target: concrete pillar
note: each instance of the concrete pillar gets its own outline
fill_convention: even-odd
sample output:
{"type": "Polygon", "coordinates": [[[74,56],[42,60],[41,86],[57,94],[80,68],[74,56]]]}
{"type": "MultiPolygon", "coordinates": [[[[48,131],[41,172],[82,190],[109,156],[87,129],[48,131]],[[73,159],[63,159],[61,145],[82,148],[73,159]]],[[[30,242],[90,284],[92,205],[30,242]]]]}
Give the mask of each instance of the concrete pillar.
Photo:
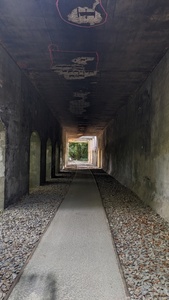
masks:
{"type": "Polygon", "coordinates": [[[40,170],[40,185],[44,185],[46,180],[46,142],[45,140],[41,140],[41,155],[40,170]]]}
{"type": "Polygon", "coordinates": [[[88,145],[88,159],[89,163],[94,164],[92,165],[97,166],[98,156],[98,149],[97,138],[98,137],[94,136],[89,140],[88,145]]]}
{"type": "Polygon", "coordinates": [[[67,150],[66,152],[67,148],[67,134],[65,130],[63,130],[62,133],[62,144],[60,150],[61,155],[60,158],[60,169],[64,169],[66,164],[66,156],[67,152],[66,154],[67,150]]]}
{"type": "Polygon", "coordinates": [[[55,157],[56,157],[55,153],[56,149],[55,144],[52,144],[52,156],[51,171],[51,177],[54,178],[55,176],[55,166],[56,162],[55,157]]]}
{"type": "Polygon", "coordinates": [[[33,132],[31,135],[30,142],[30,159],[29,176],[29,188],[32,188],[40,185],[40,153],[41,143],[40,138],[37,132],[33,132]]]}
{"type": "Polygon", "coordinates": [[[60,149],[58,143],[56,143],[55,150],[55,176],[58,172],[59,174],[60,168],[60,149]]]}
{"type": "Polygon", "coordinates": [[[0,210],[1,212],[4,208],[4,199],[5,181],[5,157],[6,139],[6,135],[4,127],[1,121],[0,122],[0,210]]]}
{"type": "Polygon", "coordinates": [[[100,149],[98,149],[98,152],[97,157],[98,155],[97,163],[97,167],[100,168],[100,149]]]}
{"type": "Polygon", "coordinates": [[[63,147],[64,146],[60,145],[60,170],[64,169],[63,168],[63,147]]]}
{"type": "Polygon", "coordinates": [[[65,166],[69,165],[68,164],[69,152],[69,146],[68,137],[66,140],[66,147],[65,160],[65,166]]]}
{"type": "Polygon", "coordinates": [[[88,162],[92,164],[92,140],[89,140],[88,145],[88,162]]]}
{"type": "Polygon", "coordinates": [[[50,180],[51,178],[52,162],[52,146],[51,141],[49,138],[46,145],[46,180],[50,180]]]}

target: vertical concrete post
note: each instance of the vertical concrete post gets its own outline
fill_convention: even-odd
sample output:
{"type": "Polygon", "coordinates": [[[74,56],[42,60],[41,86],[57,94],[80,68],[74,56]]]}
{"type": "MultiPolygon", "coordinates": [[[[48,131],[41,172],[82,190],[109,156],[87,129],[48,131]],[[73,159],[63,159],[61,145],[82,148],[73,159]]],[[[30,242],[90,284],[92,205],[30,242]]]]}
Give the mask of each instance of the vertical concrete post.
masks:
{"type": "Polygon", "coordinates": [[[92,164],[92,153],[91,140],[89,140],[88,145],[88,162],[92,164]]]}
{"type": "Polygon", "coordinates": [[[55,144],[52,144],[52,160],[51,173],[51,177],[54,178],[55,176],[55,171],[56,157],[56,149],[55,144]]]}
{"type": "Polygon", "coordinates": [[[60,165],[60,170],[64,169],[63,168],[63,147],[61,143],[60,148],[60,163],[59,161],[60,165]]]}
{"type": "Polygon", "coordinates": [[[103,146],[103,134],[101,134],[98,138],[98,146],[99,152],[98,163],[98,167],[101,168],[102,168],[102,160],[103,150],[102,152],[103,146]]]}
{"type": "Polygon", "coordinates": [[[102,151],[99,147],[98,152],[98,163],[97,164],[98,168],[102,168],[102,151]]]}
{"type": "Polygon", "coordinates": [[[33,132],[31,135],[30,142],[30,159],[29,176],[29,189],[40,185],[40,153],[41,145],[40,138],[37,132],[33,132]]]}
{"type": "Polygon", "coordinates": [[[62,168],[66,168],[65,167],[67,164],[67,145],[68,139],[67,134],[65,130],[63,130],[62,135],[62,149],[61,147],[62,156],[61,161],[62,159],[62,168]]]}
{"type": "Polygon", "coordinates": [[[100,168],[100,149],[98,147],[98,152],[97,157],[98,155],[97,163],[97,167],[100,168]]]}
{"type": "Polygon", "coordinates": [[[49,138],[46,145],[46,180],[50,180],[51,178],[52,161],[52,146],[51,141],[49,138]]]}
{"type": "Polygon", "coordinates": [[[100,162],[100,168],[102,168],[102,161],[103,157],[102,159],[103,151],[101,149],[100,162]]]}
{"type": "Polygon", "coordinates": [[[5,161],[6,143],[6,135],[4,127],[1,121],[0,122],[0,210],[1,212],[4,208],[4,199],[5,181],[5,161]]]}
{"type": "Polygon", "coordinates": [[[65,166],[69,165],[68,164],[69,152],[69,143],[67,138],[66,141],[66,146],[65,159],[65,166]]]}
{"type": "Polygon", "coordinates": [[[98,156],[98,147],[97,138],[98,137],[94,136],[89,140],[88,145],[88,151],[89,163],[94,164],[92,165],[97,166],[98,156]]]}
{"type": "Polygon", "coordinates": [[[47,141],[43,140],[41,142],[41,153],[40,168],[41,172],[40,173],[40,185],[44,185],[46,180],[46,142],[47,141]]]}
{"type": "Polygon", "coordinates": [[[55,148],[55,174],[59,173],[60,169],[60,152],[58,143],[56,143],[55,148]]]}

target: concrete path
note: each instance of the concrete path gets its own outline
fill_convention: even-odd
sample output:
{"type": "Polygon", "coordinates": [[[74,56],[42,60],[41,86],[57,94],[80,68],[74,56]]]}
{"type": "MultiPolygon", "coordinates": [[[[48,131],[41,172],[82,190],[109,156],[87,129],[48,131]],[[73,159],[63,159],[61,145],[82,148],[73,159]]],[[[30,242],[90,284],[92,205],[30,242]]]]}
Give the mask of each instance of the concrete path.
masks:
{"type": "Polygon", "coordinates": [[[127,299],[123,282],[120,273],[108,226],[107,221],[96,184],[89,170],[78,171],[75,177],[68,193],[48,229],[44,235],[33,256],[24,271],[22,276],[9,297],[10,300],[106,300],[122,300],[127,299]]]}

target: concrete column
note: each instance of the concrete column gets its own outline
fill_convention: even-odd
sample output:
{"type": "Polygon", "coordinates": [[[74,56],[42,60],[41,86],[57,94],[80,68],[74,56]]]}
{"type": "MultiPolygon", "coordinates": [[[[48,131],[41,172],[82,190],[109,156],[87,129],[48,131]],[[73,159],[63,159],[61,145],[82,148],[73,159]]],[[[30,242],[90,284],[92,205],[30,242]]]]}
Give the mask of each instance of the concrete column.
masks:
{"type": "Polygon", "coordinates": [[[52,144],[52,157],[51,172],[51,177],[54,178],[55,176],[55,168],[56,160],[55,157],[56,159],[56,154],[55,153],[56,149],[55,144],[52,144]]]}
{"type": "Polygon", "coordinates": [[[51,175],[52,159],[52,146],[51,141],[49,138],[46,145],[46,180],[50,180],[51,179],[51,175]]]}
{"type": "Polygon", "coordinates": [[[60,170],[64,169],[63,168],[63,147],[64,146],[60,145],[60,170]]]}
{"type": "Polygon", "coordinates": [[[41,160],[40,165],[40,185],[44,185],[46,180],[46,142],[47,141],[43,140],[41,142],[41,158],[40,162],[41,160]]]}
{"type": "Polygon", "coordinates": [[[88,144],[89,146],[88,151],[89,163],[94,164],[92,165],[97,166],[98,155],[98,151],[97,138],[96,136],[93,136],[93,138],[89,140],[88,144]]]}
{"type": "Polygon", "coordinates": [[[4,199],[5,181],[5,155],[6,139],[6,135],[4,127],[1,121],[0,122],[0,210],[1,212],[4,208],[4,199]]]}
{"type": "Polygon", "coordinates": [[[55,174],[59,173],[60,169],[60,149],[58,144],[56,142],[55,149],[55,174]]]}
{"type": "Polygon", "coordinates": [[[30,159],[29,176],[29,188],[32,188],[40,185],[40,153],[41,143],[40,138],[37,132],[33,132],[30,139],[30,159]]]}
{"type": "Polygon", "coordinates": [[[88,162],[92,164],[92,142],[93,141],[89,140],[88,145],[88,162]]]}
{"type": "Polygon", "coordinates": [[[66,156],[67,142],[67,135],[65,130],[63,130],[62,135],[62,139],[61,154],[62,154],[61,161],[61,169],[65,167],[66,163],[66,156]]]}
{"type": "Polygon", "coordinates": [[[100,168],[100,149],[98,149],[98,152],[97,157],[98,155],[97,163],[97,167],[100,168]]]}

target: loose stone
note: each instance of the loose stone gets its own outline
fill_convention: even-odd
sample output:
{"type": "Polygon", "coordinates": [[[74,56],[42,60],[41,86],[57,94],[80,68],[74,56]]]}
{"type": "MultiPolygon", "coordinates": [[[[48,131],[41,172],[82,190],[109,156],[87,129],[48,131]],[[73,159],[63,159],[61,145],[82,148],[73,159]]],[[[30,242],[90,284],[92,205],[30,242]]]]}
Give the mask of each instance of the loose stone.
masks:
{"type": "Polygon", "coordinates": [[[128,288],[131,300],[145,299],[150,300],[158,299],[169,300],[169,264],[168,260],[169,254],[169,224],[166,222],[149,207],[140,200],[136,195],[116,181],[116,180],[102,171],[100,171],[101,177],[98,170],[93,172],[101,195],[109,223],[112,236],[114,240],[128,288]]]}
{"type": "Polygon", "coordinates": [[[58,208],[65,196],[68,190],[73,177],[73,173],[64,172],[59,174],[59,178],[53,179],[51,180],[51,184],[33,189],[29,196],[28,195],[24,197],[15,204],[8,207],[0,216],[0,228],[2,229],[0,233],[0,300],[4,299],[17,276],[29,257],[44,231],[46,227],[54,216],[58,208]]]}

